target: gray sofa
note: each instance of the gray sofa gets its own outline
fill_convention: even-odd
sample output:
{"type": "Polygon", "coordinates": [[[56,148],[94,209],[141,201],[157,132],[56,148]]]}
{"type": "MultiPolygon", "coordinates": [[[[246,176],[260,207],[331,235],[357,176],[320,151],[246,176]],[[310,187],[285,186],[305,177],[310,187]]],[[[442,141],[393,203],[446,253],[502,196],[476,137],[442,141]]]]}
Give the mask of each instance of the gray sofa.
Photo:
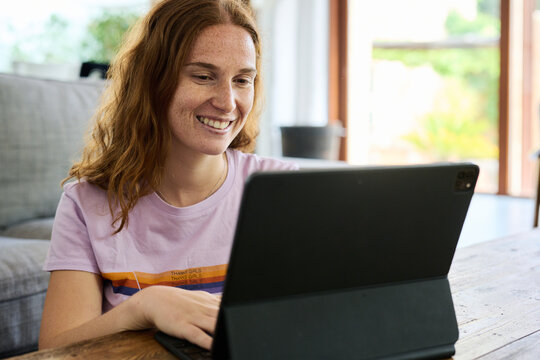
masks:
{"type": "Polygon", "coordinates": [[[84,80],[71,82],[37,79],[4,74],[0,75],[0,358],[19,354],[37,349],[37,344],[43,304],[48,283],[49,274],[41,270],[47,252],[54,215],[61,192],[60,182],[66,175],[71,163],[77,156],[81,147],[83,135],[89,125],[88,121],[95,108],[104,85],[100,80],[84,80]]]}

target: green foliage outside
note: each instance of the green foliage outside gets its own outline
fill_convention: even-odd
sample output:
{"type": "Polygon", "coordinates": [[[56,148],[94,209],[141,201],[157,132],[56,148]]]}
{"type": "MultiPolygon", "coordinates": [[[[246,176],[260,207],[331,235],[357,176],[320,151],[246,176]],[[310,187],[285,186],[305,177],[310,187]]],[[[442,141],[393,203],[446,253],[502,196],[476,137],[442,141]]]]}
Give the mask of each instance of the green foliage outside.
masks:
{"type": "MultiPolygon", "coordinates": [[[[58,63],[88,61],[104,63],[110,63],[117,51],[127,30],[134,24],[140,15],[133,12],[105,10],[88,24],[86,36],[82,39],[72,37],[69,31],[71,27],[70,21],[57,14],[52,14],[42,28],[19,39],[17,43],[11,47],[10,60],[42,63],[58,63]]],[[[8,29],[14,33],[13,26],[8,25],[8,29]]]]}
{"type": "MultiPolygon", "coordinates": [[[[409,67],[430,65],[444,80],[444,89],[437,97],[434,110],[419,119],[419,131],[405,135],[404,139],[416,147],[418,151],[435,160],[444,160],[494,158],[498,157],[498,147],[497,143],[499,58],[499,49],[494,47],[468,49],[434,49],[424,50],[374,49],[373,59],[399,61],[409,67]]],[[[468,21],[455,12],[449,14],[445,25],[449,36],[481,35],[490,37],[497,36],[500,32],[500,21],[493,13],[497,9],[493,5],[494,1],[484,1],[480,0],[478,4],[479,13],[475,21],[468,21]],[[491,13],[481,13],[482,9],[491,13]]]]}
{"type": "MultiPolygon", "coordinates": [[[[23,38],[11,48],[11,59],[17,61],[39,62],[50,63],[57,63],[69,60],[73,60],[71,54],[73,54],[76,46],[68,40],[65,35],[70,23],[66,19],[56,14],[52,14],[45,24],[43,31],[31,33],[27,35],[23,38]],[[58,39],[64,39],[64,41],[58,41],[58,39]]],[[[10,31],[15,31],[11,27],[10,31]]]]}
{"type": "Polygon", "coordinates": [[[468,35],[470,34],[486,36],[498,36],[500,33],[500,22],[498,18],[495,18],[491,15],[484,13],[479,13],[474,21],[468,21],[461,16],[458,12],[453,11],[448,14],[445,25],[450,35],[468,35]]]}
{"type": "Polygon", "coordinates": [[[437,102],[435,111],[427,114],[421,119],[422,127],[419,131],[407,135],[403,137],[420,151],[437,160],[447,160],[495,158],[499,152],[495,141],[497,128],[483,112],[483,108],[479,105],[483,100],[476,90],[469,87],[460,79],[448,79],[446,85],[437,102]]]}
{"type": "Polygon", "coordinates": [[[102,63],[110,63],[122,42],[125,32],[138,20],[138,15],[134,13],[117,12],[105,11],[98,17],[92,20],[88,26],[88,33],[87,38],[83,41],[82,48],[83,58],[87,61],[92,61],[102,63]]]}

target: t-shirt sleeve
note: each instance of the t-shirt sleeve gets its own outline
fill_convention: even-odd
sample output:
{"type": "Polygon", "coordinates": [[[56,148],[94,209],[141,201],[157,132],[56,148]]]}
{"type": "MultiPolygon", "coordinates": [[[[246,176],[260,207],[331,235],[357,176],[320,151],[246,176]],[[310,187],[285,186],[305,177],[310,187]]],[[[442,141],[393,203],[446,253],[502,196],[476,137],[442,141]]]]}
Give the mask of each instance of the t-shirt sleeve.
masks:
{"type": "Polygon", "coordinates": [[[46,271],[63,270],[77,270],[95,273],[100,273],[88,233],[82,210],[75,200],[64,192],[61,197],[56,213],[54,222],[49,250],[43,269],[46,271]]]}
{"type": "Polygon", "coordinates": [[[259,162],[259,171],[273,171],[277,170],[280,171],[295,170],[299,170],[299,166],[297,162],[274,159],[266,158],[261,158],[259,162]]]}
{"type": "Polygon", "coordinates": [[[238,173],[241,174],[241,178],[245,180],[251,174],[255,172],[276,171],[280,171],[299,170],[299,165],[295,162],[280,159],[267,157],[262,157],[255,154],[249,154],[236,150],[231,152],[235,165],[238,169],[238,173]]]}

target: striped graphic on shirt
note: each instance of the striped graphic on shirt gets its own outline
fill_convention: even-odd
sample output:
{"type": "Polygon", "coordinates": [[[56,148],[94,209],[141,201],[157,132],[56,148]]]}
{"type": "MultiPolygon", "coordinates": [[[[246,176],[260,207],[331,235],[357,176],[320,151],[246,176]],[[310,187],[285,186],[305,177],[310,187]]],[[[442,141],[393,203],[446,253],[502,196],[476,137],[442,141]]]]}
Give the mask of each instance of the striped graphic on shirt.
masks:
{"type": "Polygon", "coordinates": [[[212,293],[217,293],[222,292],[227,269],[227,265],[218,265],[214,266],[192,268],[184,270],[174,270],[156,274],[140,272],[136,271],[132,272],[101,273],[102,278],[111,282],[113,292],[126,295],[131,295],[146,287],[156,285],[163,285],[176,287],[188,290],[200,290],[212,293]]]}

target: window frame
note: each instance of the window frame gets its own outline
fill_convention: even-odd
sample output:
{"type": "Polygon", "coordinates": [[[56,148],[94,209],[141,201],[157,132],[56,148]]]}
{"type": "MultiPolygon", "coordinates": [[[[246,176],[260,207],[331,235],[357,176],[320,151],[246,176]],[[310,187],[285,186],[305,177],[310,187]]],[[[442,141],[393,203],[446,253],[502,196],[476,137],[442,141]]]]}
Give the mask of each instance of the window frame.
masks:
{"type": "MultiPolygon", "coordinates": [[[[330,26],[329,47],[329,120],[330,124],[340,120],[343,126],[347,129],[347,108],[348,104],[347,93],[347,16],[348,0],[329,0],[329,22],[330,26]]],[[[511,9],[510,0],[500,0],[500,9],[501,31],[499,42],[500,56],[499,99],[499,122],[498,126],[499,140],[499,164],[498,189],[497,194],[504,195],[509,195],[509,173],[511,166],[509,156],[509,140],[510,124],[509,109],[510,65],[510,41],[511,9]]],[[[532,126],[532,54],[532,14],[536,7],[535,0],[523,0],[523,64],[523,80],[522,84],[523,96],[522,102],[523,110],[522,154],[521,159],[521,188],[527,187],[530,183],[534,166],[526,154],[530,151],[532,144],[530,134],[532,126]]],[[[346,160],[347,139],[346,134],[342,141],[340,153],[340,160],[346,160]]]]}

